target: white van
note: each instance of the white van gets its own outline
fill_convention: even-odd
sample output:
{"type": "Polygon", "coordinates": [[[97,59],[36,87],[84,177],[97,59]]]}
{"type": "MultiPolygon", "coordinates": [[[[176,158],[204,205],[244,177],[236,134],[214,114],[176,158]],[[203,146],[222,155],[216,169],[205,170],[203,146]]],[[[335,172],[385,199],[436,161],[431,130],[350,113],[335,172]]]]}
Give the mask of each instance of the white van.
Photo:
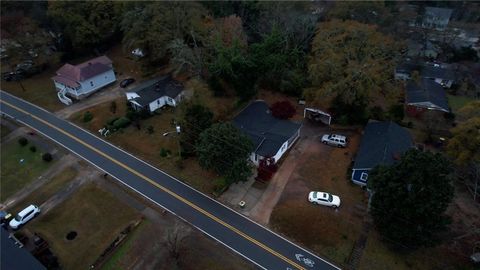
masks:
{"type": "Polygon", "coordinates": [[[37,216],[40,212],[40,208],[38,206],[34,205],[30,205],[24,209],[15,216],[15,218],[10,221],[9,226],[13,229],[17,229],[21,226],[28,222],[30,220],[37,216]]]}
{"type": "Polygon", "coordinates": [[[341,147],[346,147],[347,145],[347,140],[346,136],[335,134],[326,134],[322,136],[321,141],[322,143],[334,146],[341,147]]]}

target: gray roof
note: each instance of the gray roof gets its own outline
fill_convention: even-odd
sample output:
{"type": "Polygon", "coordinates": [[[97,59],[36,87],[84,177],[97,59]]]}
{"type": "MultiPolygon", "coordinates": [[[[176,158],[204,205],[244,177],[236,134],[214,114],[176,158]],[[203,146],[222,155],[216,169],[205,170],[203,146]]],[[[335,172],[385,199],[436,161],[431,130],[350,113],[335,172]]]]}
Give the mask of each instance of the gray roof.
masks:
{"type": "Polygon", "coordinates": [[[424,65],[421,69],[421,76],[425,78],[437,78],[447,80],[455,80],[455,77],[453,71],[449,69],[430,65],[424,65]]]}
{"type": "Polygon", "coordinates": [[[271,157],[275,155],[284,143],[292,137],[300,129],[301,124],[287,120],[283,120],[273,117],[267,104],[263,101],[255,101],[250,104],[233,119],[233,124],[250,138],[254,146],[255,152],[259,155],[265,157],[271,157]]]}
{"type": "Polygon", "coordinates": [[[162,77],[149,80],[144,82],[128,92],[135,92],[140,96],[134,99],[132,99],[142,106],[145,106],[158,99],[164,96],[167,96],[171,98],[175,98],[184,90],[183,85],[179,82],[175,81],[172,77],[167,75],[162,77]]]}
{"type": "Polygon", "coordinates": [[[446,96],[445,90],[437,83],[432,80],[428,79],[422,79],[419,85],[413,81],[409,81],[406,86],[406,103],[409,104],[416,103],[429,102],[449,112],[448,100],[446,96]]]}
{"type": "Polygon", "coordinates": [[[1,251],[1,260],[0,269],[17,270],[35,270],[40,269],[45,270],[46,268],[30,253],[24,248],[20,248],[14,244],[14,240],[9,238],[9,233],[3,228],[1,228],[1,251]]]}
{"type": "Polygon", "coordinates": [[[397,73],[403,73],[410,74],[414,71],[419,71],[421,77],[426,78],[432,78],[448,80],[455,80],[454,72],[450,69],[430,64],[421,63],[417,63],[412,61],[404,61],[396,66],[395,71],[397,73]]]}
{"type": "Polygon", "coordinates": [[[387,121],[381,122],[371,121],[366,125],[360,146],[360,148],[355,159],[354,169],[370,169],[378,165],[389,165],[394,163],[404,152],[413,147],[413,141],[409,132],[404,128],[393,122],[387,121]]]}
{"type": "Polygon", "coordinates": [[[454,10],[446,8],[430,7],[426,7],[425,10],[425,15],[429,17],[435,17],[443,19],[450,19],[451,16],[453,11],[454,10]]]}

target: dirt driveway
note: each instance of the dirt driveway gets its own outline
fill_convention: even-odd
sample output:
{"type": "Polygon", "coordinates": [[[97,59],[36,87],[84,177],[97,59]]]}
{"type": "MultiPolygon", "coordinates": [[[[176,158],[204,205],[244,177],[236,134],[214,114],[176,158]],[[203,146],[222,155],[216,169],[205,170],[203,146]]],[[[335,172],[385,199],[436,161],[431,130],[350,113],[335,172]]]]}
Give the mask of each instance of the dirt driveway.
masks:
{"type": "Polygon", "coordinates": [[[346,149],[332,147],[319,143],[318,136],[331,131],[324,128],[313,127],[306,124],[303,141],[299,145],[301,153],[295,160],[295,166],[289,177],[286,185],[280,198],[271,215],[269,224],[277,231],[305,245],[319,254],[334,260],[339,265],[343,264],[349,257],[355,242],[361,232],[362,220],[366,212],[367,200],[365,193],[359,186],[353,184],[350,180],[348,169],[359,145],[360,134],[354,130],[332,131],[335,133],[347,135],[350,141],[346,149]],[[337,211],[327,207],[312,205],[307,200],[308,193],[313,190],[330,192],[341,197],[342,205],[337,211]]]}

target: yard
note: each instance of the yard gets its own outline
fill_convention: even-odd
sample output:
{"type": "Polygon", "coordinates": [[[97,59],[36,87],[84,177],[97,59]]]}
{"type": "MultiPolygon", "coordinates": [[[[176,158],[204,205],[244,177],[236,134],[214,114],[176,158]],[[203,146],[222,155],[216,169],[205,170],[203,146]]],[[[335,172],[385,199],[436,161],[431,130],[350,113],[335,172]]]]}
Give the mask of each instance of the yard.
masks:
{"type": "Polygon", "coordinates": [[[9,210],[12,213],[17,213],[25,207],[32,204],[39,206],[45,202],[49,199],[56,193],[62,189],[68,183],[77,176],[78,172],[74,167],[68,167],[57,174],[37,189],[32,192],[26,197],[20,201],[16,202],[14,206],[9,210]]]}
{"type": "Polygon", "coordinates": [[[229,269],[234,270],[255,269],[253,266],[234,253],[228,250],[224,247],[213,240],[206,237],[198,231],[185,227],[182,223],[180,226],[181,230],[178,235],[180,241],[178,242],[179,257],[176,261],[168,254],[169,248],[166,244],[166,235],[172,232],[172,226],[178,226],[178,221],[175,221],[173,216],[162,216],[162,225],[149,220],[144,221],[129,237],[110,259],[100,268],[104,270],[117,269],[204,269],[219,270],[224,269],[227,264],[229,269]]]}
{"type": "Polygon", "coordinates": [[[1,201],[5,201],[10,196],[14,194],[30,183],[44,171],[51,166],[51,165],[55,160],[51,162],[46,162],[42,160],[42,153],[38,148],[36,152],[32,152],[29,148],[33,145],[30,143],[27,145],[22,147],[15,141],[6,145],[2,145],[1,152],[1,162],[0,166],[1,170],[1,180],[0,184],[1,190],[0,195],[1,201]]]}
{"type": "Polygon", "coordinates": [[[55,75],[55,71],[61,66],[56,66],[48,69],[39,74],[35,75],[20,82],[10,81],[11,82],[2,81],[2,90],[40,106],[52,112],[63,108],[66,106],[60,102],[57,96],[55,88],[51,77],[55,75]]]}
{"type": "Polygon", "coordinates": [[[448,98],[448,102],[454,114],[455,113],[458,112],[457,111],[468,103],[475,100],[474,98],[463,96],[456,96],[448,94],[447,96],[448,98]]]}
{"type": "Polygon", "coordinates": [[[359,144],[359,134],[351,131],[336,131],[349,136],[350,143],[347,149],[340,149],[324,145],[319,142],[317,136],[322,133],[316,133],[308,138],[310,142],[303,154],[284,191],[270,218],[270,224],[274,229],[298,242],[322,256],[341,266],[348,260],[354,244],[360,234],[362,219],[366,206],[366,198],[361,188],[351,183],[347,172],[351,159],[359,144]],[[341,196],[342,204],[338,211],[322,206],[311,205],[307,200],[308,193],[313,190],[329,192],[341,196]]]}
{"type": "MultiPolygon", "coordinates": [[[[214,190],[215,180],[219,177],[211,172],[202,169],[194,158],[190,158],[183,160],[178,160],[178,137],[174,134],[167,136],[162,136],[163,133],[175,130],[173,123],[174,120],[179,120],[182,108],[182,104],[179,108],[164,107],[165,109],[147,119],[141,121],[141,130],[133,125],[109,135],[107,140],[127,151],[139,157],[157,167],[182,180],[202,191],[209,194],[214,190]],[[170,153],[165,157],[160,156],[162,149],[170,153]],[[154,133],[150,134],[146,131],[149,126],[153,127],[154,133]]],[[[107,102],[85,110],[73,115],[70,120],[86,128],[95,134],[99,135],[98,130],[104,127],[105,123],[111,118],[125,116],[126,112],[126,100],[124,97],[115,100],[116,108],[115,114],[110,110],[111,102],[107,102]],[[83,116],[86,111],[92,113],[93,119],[86,123],[83,120],[83,116]]],[[[214,98],[206,86],[194,80],[187,83],[187,89],[194,89],[193,99],[211,108],[215,115],[216,119],[223,120],[235,110],[235,104],[233,98],[214,98]]]]}
{"type": "Polygon", "coordinates": [[[58,257],[60,265],[64,269],[87,269],[110,244],[118,235],[124,229],[133,221],[139,218],[139,214],[133,209],[116,199],[113,195],[98,188],[93,184],[87,184],[81,188],[69,198],[46,214],[41,214],[37,219],[32,221],[28,226],[31,231],[37,233],[43,237],[50,245],[54,254],[58,257]],[[67,240],[66,235],[72,231],[76,232],[77,236],[72,240],[67,240]]]}

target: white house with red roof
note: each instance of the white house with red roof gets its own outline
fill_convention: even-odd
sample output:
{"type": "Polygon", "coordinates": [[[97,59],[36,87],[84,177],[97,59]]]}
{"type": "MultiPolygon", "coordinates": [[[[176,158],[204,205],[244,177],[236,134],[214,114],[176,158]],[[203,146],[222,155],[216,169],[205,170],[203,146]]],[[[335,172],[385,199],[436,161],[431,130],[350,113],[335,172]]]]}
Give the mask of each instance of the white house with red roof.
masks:
{"type": "Polygon", "coordinates": [[[56,76],[52,77],[52,79],[58,92],[58,96],[61,102],[67,105],[71,105],[72,101],[69,97],[76,99],[81,99],[89,95],[103,87],[116,81],[116,79],[111,60],[105,56],[101,56],[77,65],[66,64],[56,71],[56,76]]]}

